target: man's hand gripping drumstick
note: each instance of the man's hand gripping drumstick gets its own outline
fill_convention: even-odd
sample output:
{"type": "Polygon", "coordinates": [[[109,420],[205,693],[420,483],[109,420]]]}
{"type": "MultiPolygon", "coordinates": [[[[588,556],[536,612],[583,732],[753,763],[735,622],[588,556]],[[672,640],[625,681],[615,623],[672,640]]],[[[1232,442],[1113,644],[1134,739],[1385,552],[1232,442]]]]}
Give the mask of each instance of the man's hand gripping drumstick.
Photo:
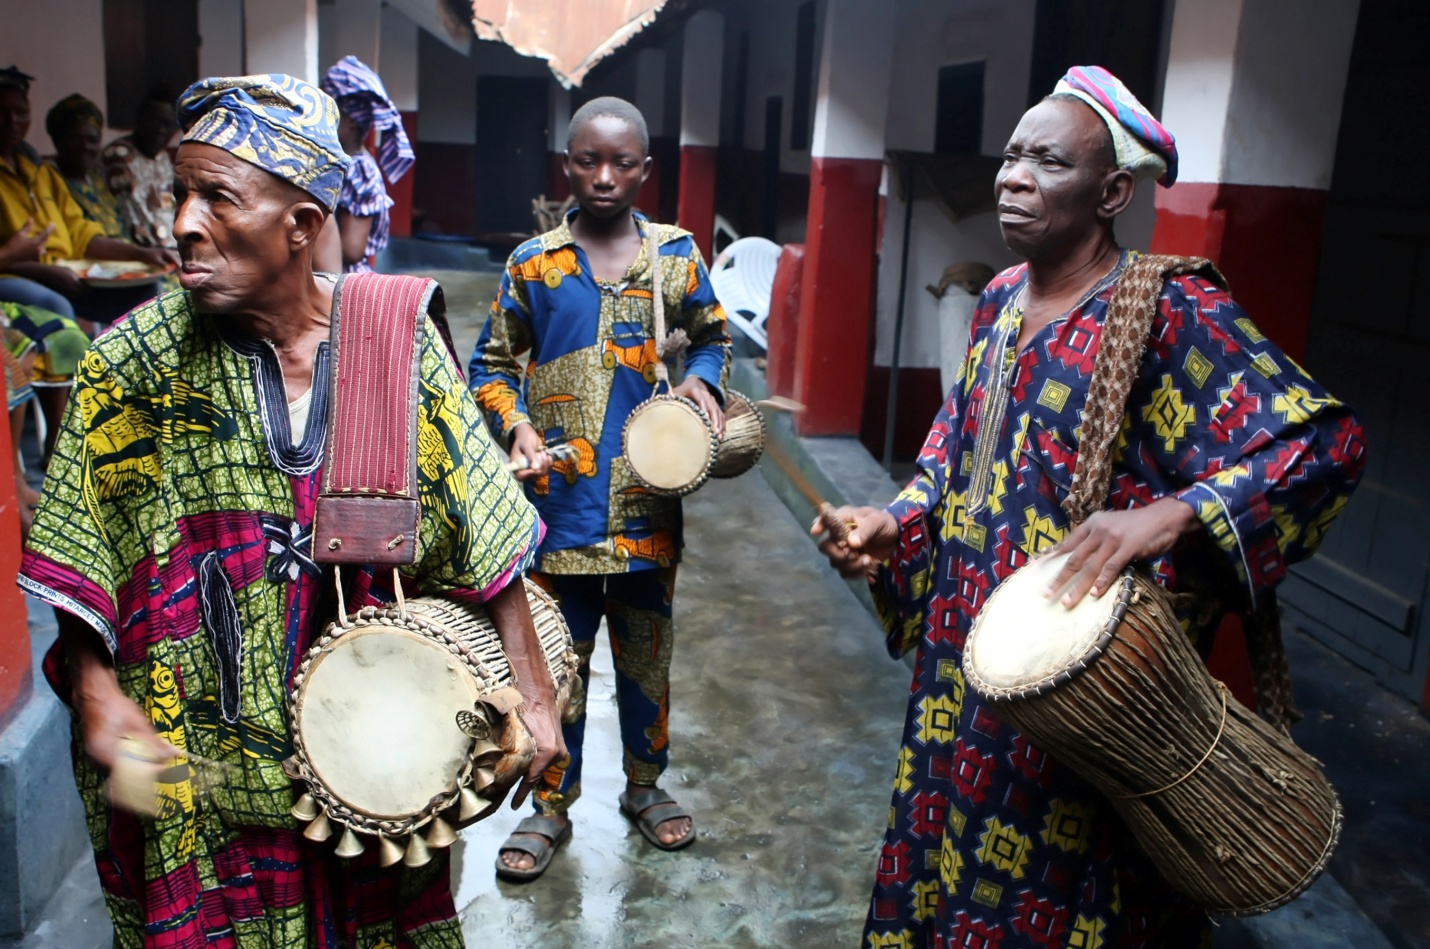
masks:
{"type": "Polygon", "coordinates": [[[524,481],[536,478],[548,473],[555,461],[574,459],[577,449],[567,444],[547,445],[530,423],[522,422],[514,429],[509,459],[505,469],[514,473],[517,480],[524,481]]]}

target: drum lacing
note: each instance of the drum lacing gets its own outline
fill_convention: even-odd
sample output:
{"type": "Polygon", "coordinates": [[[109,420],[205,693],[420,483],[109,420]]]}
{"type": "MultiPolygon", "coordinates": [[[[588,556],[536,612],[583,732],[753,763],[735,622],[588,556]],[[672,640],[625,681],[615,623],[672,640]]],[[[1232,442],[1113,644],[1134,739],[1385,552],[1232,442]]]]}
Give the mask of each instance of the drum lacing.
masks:
{"type": "Polygon", "coordinates": [[[1221,697],[1221,721],[1216,735],[1210,746],[1204,754],[1183,776],[1164,786],[1156,789],[1132,794],[1112,795],[1118,799],[1127,800],[1142,798],[1164,793],[1180,785],[1193,776],[1209,759],[1218,746],[1226,728],[1228,713],[1228,690],[1224,683],[1217,681],[1221,697]]]}
{"type": "Polygon", "coordinates": [[[353,625],[349,622],[348,613],[346,607],[340,567],[334,567],[335,586],[337,597],[337,617],[336,622],[342,629],[349,629],[353,625]]]}

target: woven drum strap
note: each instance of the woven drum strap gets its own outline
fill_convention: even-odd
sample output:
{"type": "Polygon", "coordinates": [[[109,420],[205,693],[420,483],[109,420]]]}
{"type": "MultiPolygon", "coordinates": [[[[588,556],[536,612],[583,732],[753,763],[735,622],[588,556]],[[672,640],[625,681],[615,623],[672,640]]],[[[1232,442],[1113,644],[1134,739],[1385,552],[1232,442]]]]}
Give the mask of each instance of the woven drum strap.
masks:
{"type": "Polygon", "coordinates": [[[648,265],[651,269],[654,329],[657,361],[654,368],[658,387],[662,382],[669,388],[669,373],[665,360],[667,343],[662,280],[662,268],[660,259],[659,246],[653,241],[647,240],[647,255],[648,265]]]}
{"type": "Polygon", "coordinates": [[[1226,281],[1208,259],[1146,254],[1130,262],[1125,268],[1107,309],[1085,408],[1076,466],[1070,492],[1061,504],[1075,526],[1105,507],[1111,478],[1112,447],[1121,428],[1130,391],[1136,379],[1148,335],[1156,313],[1157,302],[1168,276],[1196,273],[1225,289],[1226,281]]]}
{"type": "Polygon", "coordinates": [[[384,274],[356,274],[343,277],[336,288],[332,332],[331,412],[322,491],[316,506],[313,555],[318,562],[399,565],[415,562],[418,511],[416,462],[417,390],[421,346],[429,305],[441,309],[440,287],[430,279],[384,274]]]}

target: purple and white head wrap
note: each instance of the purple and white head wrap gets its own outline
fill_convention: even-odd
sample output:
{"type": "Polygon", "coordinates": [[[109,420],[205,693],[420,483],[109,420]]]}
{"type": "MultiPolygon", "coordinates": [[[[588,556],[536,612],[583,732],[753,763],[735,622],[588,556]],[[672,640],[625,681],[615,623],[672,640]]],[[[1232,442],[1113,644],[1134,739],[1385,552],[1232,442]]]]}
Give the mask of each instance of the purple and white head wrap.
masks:
{"type": "Polygon", "coordinates": [[[336,100],[341,110],[365,130],[374,128],[379,136],[377,161],[389,181],[396,182],[414,165],[415,156],[403,126],[400,113],[388,95],[380,78],[374,71],[354,56],[348,54],[328,70],[320,82],[321,88],[336,100]]]}
{"type": "Polygon", "coordinates": [[[1139,178],[1150,177],[1169,188],[1177,178],[1178,156],[1175,139],[1123,84],[1104,67],[1094,66],[1073,66],[1056,85],[1053,95],[1072,95],[1091,106],[1107,125],[1112,136],[1118,167],[1131,171],[1139,178]]]}

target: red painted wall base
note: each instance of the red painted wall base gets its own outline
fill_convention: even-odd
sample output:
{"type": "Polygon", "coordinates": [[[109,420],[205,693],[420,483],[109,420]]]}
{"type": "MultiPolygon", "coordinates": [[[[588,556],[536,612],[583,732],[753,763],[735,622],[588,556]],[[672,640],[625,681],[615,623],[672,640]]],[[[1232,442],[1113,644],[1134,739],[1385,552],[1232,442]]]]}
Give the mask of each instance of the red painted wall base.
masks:
{"type": "Polygon", "coordinates": [[[805,261],[795,363],[794,398],[807,408],[795,418],[801,435],[858,435],[861,426],[869,364],[873,296],[877,263],[878,189],[883,164],[881,160],[816,157],[812,159],[805,261]]]}
{"type": "Polygon", "coordinates": [[[1294,359],[1304,358],[1327,199],[1325,191],[1282,187],[1185,182],[1168,189],[1159,189],[1156,198],[1157,215],[1151,251],[1209,257],[1227,277],[1235,298],[1260,328],[1294,359]]]}
{"type": "Polygon", "coordinates": [[[794,372],[803,278],[805,245],[796,243],[783,245],[777,267],[772,289],[770,311],[766,326],[768,341],[766,378],[771,395],[792,397],[794,392],[794,372]]]}
{"type": "Polygon", "coordinates": [[[31,680],[31,655],[25,598],[14,581],[18,573],[22,546],[12,458],[13,454],[9,424],[0,425],[0,473],[0,579],[0,617],[9,617],[0,628],[0,728],[29,691],[31,680]]]}
{"type": "Polygon", "coordinates": [[[711,146],[682,145],[680,149],[680,161],[677,216],[679,226],[691,232],[707,264],[712,260],[712,246],[714,227],[717,162],[718,149],[711,146]]]}

